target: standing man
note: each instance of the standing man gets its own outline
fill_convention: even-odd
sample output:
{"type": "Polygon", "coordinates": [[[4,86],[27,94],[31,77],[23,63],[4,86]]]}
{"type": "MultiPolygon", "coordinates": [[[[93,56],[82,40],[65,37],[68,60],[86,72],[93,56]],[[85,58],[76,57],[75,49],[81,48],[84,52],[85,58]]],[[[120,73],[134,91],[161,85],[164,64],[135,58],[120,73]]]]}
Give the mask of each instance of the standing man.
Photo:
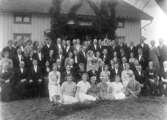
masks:
{"type": "Polygon", "coordinates": [[[146,64],[147,67],[148,65],[149,58],[148,60],[149,56],[149,46],[145,43],[143,42],[147,39],[146,38],[142,36],[141,41],[140,39],[140,43],[137,47],[138,50],[140,47],[143,52],[143,56],[145,60],[146,64]]]}

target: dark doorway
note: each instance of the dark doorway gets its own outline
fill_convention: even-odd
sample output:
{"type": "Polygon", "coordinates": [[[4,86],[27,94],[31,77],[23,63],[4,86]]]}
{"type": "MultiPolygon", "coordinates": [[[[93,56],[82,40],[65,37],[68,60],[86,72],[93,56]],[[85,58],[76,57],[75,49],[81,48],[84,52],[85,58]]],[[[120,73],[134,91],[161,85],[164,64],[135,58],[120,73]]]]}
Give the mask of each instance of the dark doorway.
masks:
{"type": "Polygon", "coordinates": [[[92,26],[86,26],[72,25],[67,25],[66,30],[66,37],[69,39],[78,38],[83,41],[87,39],[85,38],[93,38],[98,36],[99,34],[97,30],[92,26]]]}

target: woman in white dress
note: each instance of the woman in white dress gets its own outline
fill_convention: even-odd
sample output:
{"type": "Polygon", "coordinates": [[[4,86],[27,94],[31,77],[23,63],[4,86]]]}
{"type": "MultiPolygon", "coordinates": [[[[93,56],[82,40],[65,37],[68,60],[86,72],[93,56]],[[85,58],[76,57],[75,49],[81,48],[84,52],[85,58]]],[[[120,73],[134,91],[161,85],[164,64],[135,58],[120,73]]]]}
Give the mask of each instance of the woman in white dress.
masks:
{"type": "Polygon", "coordinates": [[[102,67],[104,63],[100,57],[101,56],[99,51],[96,52],[96,57],[95,57],[97,61],[96,68],[97,72],[99,69],[100,68],[102,67]]]}
{"type": "Polygon", "coordinates": [[[61,76],[59,71],[57,71],[57,65],[55,64],[53,64],[53,71],[50,72],[48,77],[49,79],[48,87],[49,93],[49,98],[51,102],[58,103],[60,102],[60,78],[61,76]]]}
{"type": "Polygon", "coordinates": [[[65,60],[65,66],[70,65],[68,66],[73,67],[74,61],[73,57],[73,53],[71,51],[70,53],[69,51],[68,56],[65,60]]]}
{"type": "Polygon", "coordinates": [[[91,70],[92,70],[93,66],[93,62],[91,62],[95,59],[93,51],[89,50],[87,53],[87,65],[86,69],[87,67],[87,72],[91,70]]]}
{"type": "Polygon", "coordinates": [[[72,78],[73,79],[71,75],[67,75],[65,83],[64,81],[61,87],[61,100],[62,104],[73,104],[78,102],[78,100],[75,96],[76,90],[76,84],[77,83],[73,82],[72,78]]]}
{"type": "Polygon", "coordinates": [[[100,76],[106,76],[109,82],[110,80],[109,81],[110,75],[110,73],[108,65],[104,65],[102,69],[102,73],[101,71],[100,76]]]}
{"type": "Polygon", "coordinates": [[[112,86],[110,81],[109,83],[108,77],[106,75],[102,74],[101,73],[100,78],[101,82],[99,83],[98,83],[97,87],[98,85],[99,93],[99,98],[102,100],[112,100],[113,99],[112,92],[112,86]]]}
{"type": "Polygon", "coordinates": [[[116,81],[112,82],[112,89],[113,99],[120,100],[121,99],[125,99],[125,97],[126,97],[124,92],[125,92],[122,82],[120,81],[120,77],[119,76],[115,76],[115,80],[116,81]]]}
{"type": "Polygon", "coordinates": [[[78,81],[77,88],[76,97],[78,98],[79,102],[95,101],[96,101],[96,97],[94,97],[90,95],[87,94],[88,91],[91,87],[90,83],[86,80],[88,80],[88,75],[89,74],[85,73],[82,75],[82,79],[79,83],[78,81]]]}

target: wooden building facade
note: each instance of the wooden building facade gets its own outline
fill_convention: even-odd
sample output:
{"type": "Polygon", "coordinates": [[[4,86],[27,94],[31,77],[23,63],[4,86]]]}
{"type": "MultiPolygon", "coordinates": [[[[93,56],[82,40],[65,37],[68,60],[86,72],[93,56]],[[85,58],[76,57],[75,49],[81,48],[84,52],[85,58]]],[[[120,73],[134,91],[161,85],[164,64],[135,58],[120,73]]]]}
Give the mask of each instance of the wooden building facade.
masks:
{"type": "MultiPolygon", "coordinates": [[[[49,13],[50,9],[52,6],[52,0],[11,0],[5,1],[7,0],[2,0],[0,6],[0,49],[6,45],[8,40],[16,40],[23,39],[27,40],[30,39],[34,41],[41,41],[45,39],[44,36],[44,32],[50,29],[50,24],[51,18],[49,13]]],[[[116,16],[119,18],[125,19],[123,21],[119,21],[117,30],[116,31],[117,38],[124,39],[128,42],[133,41],[136,43],[138,43],[140,39],[141,35],[141,20],[150,20],[153,18],[142,11],[129,4],[125,2],[121,2],[117,5],[116,10],[116,16]]],[[[86,2],[86,0],[82,0],[84,2],[77,14],[85,15],[89,14],[90,15],[94,15],[93,10],[92,11],[90,7],[86,2]]],[[[80,1],[81,0],[76,0],[74,3],[71,2],[75,0],[65,0],[64,1],[62,5],[62,12],[64,13],[68,12],[68,10],[72,4],[75,4],[76,1],[80,1]]],[[[107,1],[111,1],[113,0],[109,0],[107,1]]]]}

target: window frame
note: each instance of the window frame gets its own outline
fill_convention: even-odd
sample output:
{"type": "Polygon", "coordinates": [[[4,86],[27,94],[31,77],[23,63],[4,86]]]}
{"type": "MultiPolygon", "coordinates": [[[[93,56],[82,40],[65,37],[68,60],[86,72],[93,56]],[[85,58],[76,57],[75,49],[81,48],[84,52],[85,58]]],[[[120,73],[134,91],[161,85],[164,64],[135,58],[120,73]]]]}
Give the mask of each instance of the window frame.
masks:
{"type": "Polygon", "coordinates": [[[32,15],[28,14],[14,14],[14,24],[32,24],[32,15]],[[29,22],[25,22],[24,20],[27,16],[29,18],[29,22]],[[16,20],[17,17],[21,17],[21,21],[20,22],[16,20]]]}
{"type": "Polygon", "coordinates": [[[22,38],[20,39],[24,39],[24,37],[29,36],[31,41],[32,34],[30,33],[13,33],[13,39],[16,39],[16,36],[21,36],[22,38]]]}

